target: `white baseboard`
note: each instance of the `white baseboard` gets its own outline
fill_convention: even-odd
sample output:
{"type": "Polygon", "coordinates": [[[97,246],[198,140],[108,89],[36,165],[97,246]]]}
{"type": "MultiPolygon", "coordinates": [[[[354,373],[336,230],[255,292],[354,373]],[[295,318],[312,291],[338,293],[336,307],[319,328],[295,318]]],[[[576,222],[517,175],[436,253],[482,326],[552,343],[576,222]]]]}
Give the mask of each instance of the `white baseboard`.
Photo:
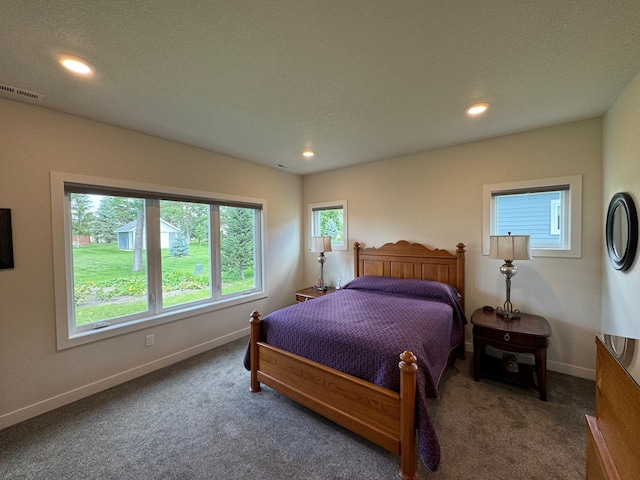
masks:
{"type": "MultiPolygon", "coordinates": [[[[590,369],[573,365],[563,363],[549,360],[547,360],[547,368],[549,371],[553,371],[577,377],[591,380],[595,380],[596,374],[595,369],[590,369]]],[[[465,342],[465,352],[473,353],[473,343],[465,342]]]]}
{"type": "Polygon", "coordinates": [[[596,376],[595,369],[590,369],[573,365],[547,360],[547,366],[548,370],[570,375],[577,377],[586,379],[591,380],[595,380],[596,376]]]}
{"type": "Polygon", "coordinates": [[[14,411],[0,416],[0,430],[81,399],[115,386],[173,364],[227,343],[249,335],[250,331],[248,327],[240,330],[153,361],[77,388],[14,411]]]}

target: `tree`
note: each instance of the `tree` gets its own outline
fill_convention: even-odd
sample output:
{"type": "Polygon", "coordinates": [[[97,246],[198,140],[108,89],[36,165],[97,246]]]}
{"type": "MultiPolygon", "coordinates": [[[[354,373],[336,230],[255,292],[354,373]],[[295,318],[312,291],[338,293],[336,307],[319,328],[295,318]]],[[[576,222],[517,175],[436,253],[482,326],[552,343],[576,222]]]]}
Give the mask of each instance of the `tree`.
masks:
{"type": "Polygon", "coordinates": [[[145,221],[144,201],[135,199],[132,199],[132,205],[135,209],[136,213],[136,227],[134,239],[134,255],[132,272],[137,272],[141,271],[143,267],[142,260],[142,254],[144,237],[145,221]]]}
{"type": "Polygon", "coordinates": [[[340,240],[341,240],[341,233],[338,228],[334,219],[329,219],[326,223],[323,230],[322,234],[330,236],[335,239],[340,240]]]}
{"type": "Polygon", "coordinates": [[[172,201],[168,200],[160,200],[161,216],[164,220],[177,227],[183,232],[185,239],[189,242],[194,239],[201,243],[208,240],[209,222],[209,205],[200,203],[172,201]]]}
{"type": "Polygon", "coordinates": [[[75,236],[90,236],[92,233],[93,227],[95,220],[95,216],[92,210],[93,207],[91,197],[87,194],[82,194],[72,193],[70,196],[70,202],[72,222],[72,234],[75,236]]]}
{"type": "Polygon", "coordinates": [[[246,208],[221,206],[220,209],[221,221],[222,225],[221,232],[221,263],[222,271],[226,273],[237,273],[243,281],[245,277],[244,268],[253,267],[254,253],[253,210],[246,208]]]}
{"type": "Polygon", "coordinates": [[[189,245],[184,235],[180,230],[176,235],[174,242],[170,245],[169,250],[169,254],[172,256],[179,257],[188,256],[190,252],[189,251],[189,245]]]}
{"type": "Polygon", "coordinates": [[[130,197],[125,197],[105,196],[100,202],[98,209],[98,219],[95,230],[97,238],[106,243],[110,243],[117,240],[115,230],[120,227],[134,220],[136,221],[134,241],[134,253],[132,269],[133,272],[141,271],[143,267],[142,256],[144,239],[145,223],[145,203],[143,199],[130,197]]]}
{"type": "Polygon", "coordinates": [[[191,225],[191,238],[201,244],[209,241],[209,205],[198,205],[194,212],[195,214],[192,220],[191,225]]]}
{"type": "Polygon", "coordinates": [[[338,209],[329,209],[320,211],[320,234],[330,236],[337,241],[342,241],[343,237],[343,208],[338,209]]]}
{"type": "MultiPolygon", "coordinates": [[[[132,208],[132,202],[137,200],[124,197],[105,196],[101,200],[96,213],[96,220],[93,231],[97,241],[103,243],[108,243],[115,242],[117,239],[115,232],[116,229],[136,219],[137,209],[132,208]]],[[[141,200],[136,201],[141,202],[141,200]]]]}

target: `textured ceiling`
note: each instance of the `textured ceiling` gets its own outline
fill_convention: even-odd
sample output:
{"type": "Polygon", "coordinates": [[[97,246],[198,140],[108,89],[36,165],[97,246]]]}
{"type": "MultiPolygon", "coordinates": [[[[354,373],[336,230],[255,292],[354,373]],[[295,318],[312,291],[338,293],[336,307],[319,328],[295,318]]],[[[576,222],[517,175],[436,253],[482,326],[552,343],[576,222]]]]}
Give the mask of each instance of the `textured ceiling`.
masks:
{"type": "Polygon", "coordinates": [[[271,1],[213,0],[102,0],[3,0],[0,21],[0,82],[39,93],[44,99],[23,101],[222,153],[298,174],[307,174],[602,115],[640,69],[640,1],[616,0],[484,0],[275,0],[271,1]],[[60,51],[83,56],[97,68],[94,78],[79,78],[65,73],[54,60],[60,51]],[[488,101],[492,107],[484,117],[471,120],[464,116],[464,107],[475,101],[488,101]],[[301,157],[301,149],[310,147],[318,153],[311,161],[301,157]]]}

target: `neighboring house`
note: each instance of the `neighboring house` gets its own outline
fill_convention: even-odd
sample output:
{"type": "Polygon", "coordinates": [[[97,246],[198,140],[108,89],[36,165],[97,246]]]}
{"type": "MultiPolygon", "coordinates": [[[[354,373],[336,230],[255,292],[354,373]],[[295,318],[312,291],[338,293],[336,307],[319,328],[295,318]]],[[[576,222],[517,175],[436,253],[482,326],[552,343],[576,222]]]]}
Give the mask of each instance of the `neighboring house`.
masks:
{"type": "Polygon", "coordinates": [[[91,244],[91,238],[90,236],[82,235],[74,235],[72,238],[72,243],[74,247],[87,246],[91,244]]]}
{"type": "MultiPolygon", "coordinates": [[[[120,227],[114,231],[117,235],[118,243],[118,249],[123,250],[133,250],[134,246],[136,227],[136,219],[120,227]]],[[[160,219],[161,229],[161,248],[170,248],[174,242],[179,229],[163,219],[160,219]]],[[[146,244],[146,229],[143,233],[143,245],[146,244]]]]}
{"type": "Polygon", "coordinates": [[[531,248],[557,248],[561,243],[561,224],[563,220],[561,205],[561,196],[564,192],[555,191],[553,192],[533,192],[524,194],[508,195],[499,196],[496,200],[497,223],[496,234],[505,235],[509,232],[516,234],[531,234],[531,244],[537,246],[531,248]]]}

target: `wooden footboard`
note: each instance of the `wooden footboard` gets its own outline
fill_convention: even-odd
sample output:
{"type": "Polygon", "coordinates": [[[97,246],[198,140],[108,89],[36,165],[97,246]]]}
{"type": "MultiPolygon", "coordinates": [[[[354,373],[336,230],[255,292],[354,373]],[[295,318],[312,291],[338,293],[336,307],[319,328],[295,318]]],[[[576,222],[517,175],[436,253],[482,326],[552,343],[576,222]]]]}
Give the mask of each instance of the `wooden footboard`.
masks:
{"type": "Polygon", "coordinates": [[[260,341],[260,314],[255,310],[251,316],[251,334],[250,349],[251,379],[250,392],[261,391],[260,383],[267,385],[306,407],[363,437],[400,456],[400,477],[405,480],[417,480],[415,450],[415,405],[417,364],[414,354],[405,350],[400,356],[399,367],[401,371],[400,394],[274,347],[260,341]]]}

